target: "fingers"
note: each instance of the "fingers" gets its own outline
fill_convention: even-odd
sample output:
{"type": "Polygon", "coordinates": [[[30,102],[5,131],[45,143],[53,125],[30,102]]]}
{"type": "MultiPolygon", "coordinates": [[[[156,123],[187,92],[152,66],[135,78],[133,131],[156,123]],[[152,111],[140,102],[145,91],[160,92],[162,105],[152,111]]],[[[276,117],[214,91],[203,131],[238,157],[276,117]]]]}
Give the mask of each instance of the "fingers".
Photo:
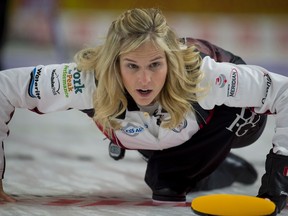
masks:
{"type": "Polygon", "coordinates": [[[0,194],[0,199],[7,202],[16,202],[17,200],[13,198],[12,197],[7,195],[6,193],[2,192],[0,194]]]}

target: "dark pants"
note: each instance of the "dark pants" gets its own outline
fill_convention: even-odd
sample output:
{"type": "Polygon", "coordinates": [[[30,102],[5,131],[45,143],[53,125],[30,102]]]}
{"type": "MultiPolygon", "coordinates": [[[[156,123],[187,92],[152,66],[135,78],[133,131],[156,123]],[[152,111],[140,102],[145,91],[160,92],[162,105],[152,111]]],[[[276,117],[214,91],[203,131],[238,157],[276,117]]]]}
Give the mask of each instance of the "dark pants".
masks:
{"type": "Polygon", "coordinates": [[[177,191],[187,191],[194,187],[198,182],[211,174],[224,160],[232,148],[240,148],[251,144],[259,138],[265,128],[267,116],[263,115],[257,115],[253,113],[248,109],[232,108],[224,106],[220,106],[215,108],[213,117],[210,122],[201,129],[189,140],[179,146],[159,151],[139,151],[143,154],[149,157],[145,176],[145,180],[152,190],[164,188],[170,188],[177,191]]]}

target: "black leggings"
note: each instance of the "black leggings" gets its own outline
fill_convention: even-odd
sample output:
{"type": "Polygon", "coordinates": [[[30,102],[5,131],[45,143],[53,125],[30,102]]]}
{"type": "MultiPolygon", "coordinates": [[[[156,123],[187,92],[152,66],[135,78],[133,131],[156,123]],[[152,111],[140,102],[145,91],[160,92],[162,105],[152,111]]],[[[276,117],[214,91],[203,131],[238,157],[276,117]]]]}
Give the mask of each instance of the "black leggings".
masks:
{"type": "Polygon", "coordinates": [[[253,113],[248,109],[232,108],[224,106],[220,106],[215,108],[213,116],[209,124],[206,125],[194,135],[193,134],[192,138],[181,145],[160,151],[142,150],[139,152],[149,157],[145,177],[146,182],[152,190],[168,187],[177,191],[188,190],[199,181],[212,173],[221,163],[226,157],[232,148],[240,148],[251,144],[259,138],[265,127],[267,119],[267,115],[257,115],[253,113]]]}

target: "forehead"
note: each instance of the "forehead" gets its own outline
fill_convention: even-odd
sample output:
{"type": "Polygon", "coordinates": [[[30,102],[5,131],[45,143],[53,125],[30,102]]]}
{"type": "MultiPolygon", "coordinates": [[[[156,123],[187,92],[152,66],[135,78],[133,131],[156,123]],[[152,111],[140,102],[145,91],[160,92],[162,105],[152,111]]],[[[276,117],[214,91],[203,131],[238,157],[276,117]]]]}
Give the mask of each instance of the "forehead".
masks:
{"type": "Polygon", "coordinates": [[[159,56],[164,57],[165,57],[165,52],[160,47],[156,45],[152,42],[150,41],[146,41],[148,42],[145,42],[135,49],[126,53],[124,53],[119,57],[126,58],[124,57],[135,58],[142,58],[140,59],[147,58],[154,58],[159,56]]]}

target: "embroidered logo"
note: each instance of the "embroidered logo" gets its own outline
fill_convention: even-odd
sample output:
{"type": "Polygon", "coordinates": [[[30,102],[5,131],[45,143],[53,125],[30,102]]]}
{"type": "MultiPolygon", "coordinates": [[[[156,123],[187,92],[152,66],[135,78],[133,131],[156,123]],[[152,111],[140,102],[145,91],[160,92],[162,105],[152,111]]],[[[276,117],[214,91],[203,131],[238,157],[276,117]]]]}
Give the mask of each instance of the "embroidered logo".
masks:
{"type": "Polygon", "coordinates": [[[230,97],[235,97],[238,89],[238,71],[234,68],[233,68],[230,74],[230,77],[231,81],[228,86],[227,96],[230,97]]]}
{"type": "Polygon", "coordinates": [[[184,121],[181,122],[177,127],[172,129],[174,132],[179,133],[184,129],[187,127],[187,121],[185,118],[184,121]]]}
{"type": "Polygon", "coordinates": [[[157,120],[157,124],[159,127],[164,117],[164,115],[161,111],[163,110],[159,109],[161,110],[157,109],[156,109],[153,114],[153,115],[157,120]]]}
{"type": "Polygon", "coordinates": [[[41,75],[42,69],[43,68],[37,68],[39,69],[34,68],[34,69],[31,73],[30,75],[31,77],[28,90],[28,93],[30,97],[35,98],[41,99],[40,89],[39,84],[39,79],[41,75]]]}
{"type": "Polygon", "coordinates": [[[69,97],[69,94],[74,92],[75,94],[82,93],[83,93],[83,89],[85,88],[85,85],[82,83],[81,72],[76,69],[78,68],[73,68],[73,70],[69,69],[69,65],[65,65],[63,71],[62,80],[64,93],[67,98],[69,97]]]}
{"type": "Polygon", "coordinates": [[[216,78],[215,85],[217,85],[221,88],[223,88],[227,82],[227,80],[224,74],[221,74],[216,78]]]}
{"type": "Polygon", "coordinates": [[[230,126],[225,129],[227,129],[232,132],[234,132],[237,137],[240,137],[246,134],[251,128],[255,127],[260,119],[260,115],[254,114],[256,113],[251,113],[251,115],[249,116],[245,116],[245,113],[246,109],[244,108],[242,108],[240,114],[237,113],[235,119],[230,126]]]}
{"type": "Polygon", "coordinates": [[[60,83],[59,76],[56,72],[56,68],[55,70],[54,68],[51,74],[51,87],[53,95],[61,94],[60,93],[60,83]]]}
{"type": "Polygon", "coordinates": [[[140,133],[144,131],[144,128],[140,126],[136,126],[130,123],[128,123],[125,127],[121,129],[123,133],[124,133],[129,136],[133,137],[138,135],[140,133]]]}
{"type": "Polygon", "coordinates": [[[269,90],[271,86],[272,82],[271,78],[270,78],[269,74],[266,74],[263,76],[267,79],[267,83],[266,86],[267,84],[266,88],[265,97],[262,98],[262,104],[264,104],[268,95],[269,90]]]}

